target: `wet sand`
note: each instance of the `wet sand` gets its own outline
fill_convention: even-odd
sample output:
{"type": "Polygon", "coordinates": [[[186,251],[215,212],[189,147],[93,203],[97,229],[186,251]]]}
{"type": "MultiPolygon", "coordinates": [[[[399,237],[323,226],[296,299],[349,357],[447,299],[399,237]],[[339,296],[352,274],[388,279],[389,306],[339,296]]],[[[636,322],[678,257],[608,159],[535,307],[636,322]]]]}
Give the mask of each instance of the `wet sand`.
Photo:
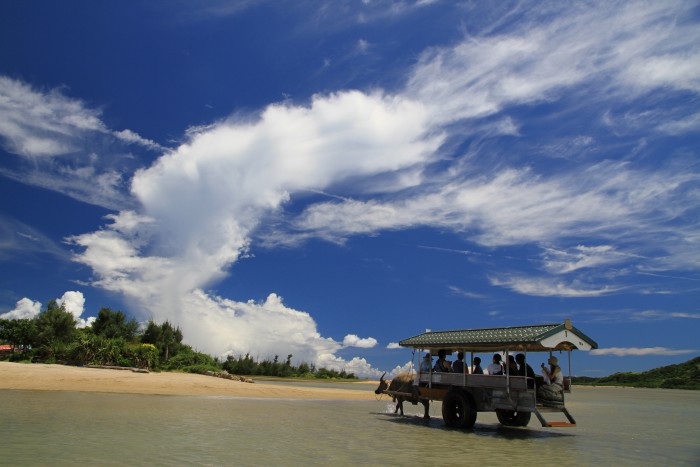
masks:
{"type": "Polygon", "coordinates": [[[0,389],[52,391],[68,391],[137,394],[168,395],[223,396],[232,397],[344,400],[374,400],[374,389],[377,383],[366,381],[346,384],[366,386],[367,390],[347,389],[289,386],[261,382],[247,383],[209,376],[181,373],[162,372],[138,373],[126,370],[103,369],[43,364],[24,364],[5,362],[0,362],[0,389]]]}

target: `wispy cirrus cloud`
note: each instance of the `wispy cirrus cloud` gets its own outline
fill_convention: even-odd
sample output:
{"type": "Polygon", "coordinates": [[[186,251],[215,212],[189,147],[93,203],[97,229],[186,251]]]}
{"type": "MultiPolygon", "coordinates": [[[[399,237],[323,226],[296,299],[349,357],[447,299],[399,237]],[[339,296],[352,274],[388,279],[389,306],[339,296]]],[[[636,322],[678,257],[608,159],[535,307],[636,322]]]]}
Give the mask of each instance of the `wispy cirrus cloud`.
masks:
{"type": "Polygon", "coordinates": [[[0,174],[18,181],[57,191],[84,202],[114,209],[126,208],[131,202],[128,195],[128,182],[131,175],[138,166],[138,162],[127,148],[135,146],[142,150],[153,151],[165,151],[164,147],[128,129],[118,131],[110,130],[101,120],[101,110],[92,108],[83,101],[66,96],[64,89],[39,90],[22,81],[0,75],[0,143],[5,151],[19,157],[20,165],[6,164],[0,167],[0,174]]]}
{"type": "Polygon", "coordinates": [[[587,5],[544,5],[517,11],[522,17],[504,33],[479,34],[479,28],[454,47],[438,47],[424,51],[407,85],[407,92],[421,101],[433,103],[434,119],[444,122],[483,117],[499,112],[507,106],[527,104],[560,98],[561,92],[583,84],[600,86],[602,93],[586,94],[588,98],[607,100],[614,96],[629,99],[658,87],[669,86],[676,89],[697,92],[700,88],[700,61],[696,45],[700,39],[700,34],[693,23],[678,23],[678,16],[690,16],[691,5],[683,2],[632,4],[611,2],[591,8],[587,5]]]}
{"type": "MultiPolygon", "coordinates": [[[[425,182],[419,192],[408,190],[395,196],[389,201],[370,201],[349,200],[315,203],[293,220],[293,231],[267,236],[267,242],[296,243],[295,231],[305,238],[310,235],[338,242],[347,236],[369,234],[376,231],[408,228],[422,225],[439,226],[456,231],[475,243],[490,247],[535,243],[559,243],[567,237],[612,238],[625,242],[630,238],[635,245],[635,253],[624,253],[612,246],[587,247],[578,245],[566,250],[551,248],[545,250],[544,269],[554,273],[571,272],[589,266],[608,265],[639,258],[644,249],[638,246],[642,238],[650,239],[649,248],[658,249],[657,239],[667,236],[667,256],[656,255],[658,262],[671,260],[671,256],[685,262],[699,260],[697,253],[686,256],[682,251],[691,250],[696,241],[692,234],[686,235],[673,220],[694,209],[693,205],[680,201],[694,195],[689,190],[698,180],[698,175],[677,172],[671,168],[664,170],[632,170],[627,163],[601,163],[588,168],[583,177],[579,172],[537,176],[530,170],[509,169],[489,177],[455,180],[435,186],[425,182]],[[631,239],[633,231],[638,237],[631,239]]],[[[644,263],[653,264],[654,260],[648,259],[644,263]]]]}
{"type": "Polygon", "coordinates": [[[565,251],[549,248],[545,249],[543,261],[543,266],[546,271],[556,274],[564,274],[587,268],[593,268],[615,264],[629,261],[631,255],[619,252],[614,246],[610,245],[588,246],[582,245],[578,245],[565,251]]]}
{"type": "Polygon", "coordinates": [[[655,310],[646,310],[642,311],[630,312],[630,319],[637,321],[659,320],[678,319],[700,319],[700,313],[679,312],[655,310]]]}
{"type": "Polygon", "coordinates": [[[84,152],[88,141],[111,135],[130,144],[137,144],[153,150],[162,151],[163,147],[153,141],[143,138],[131,130],[110,131],[101,120],[101,110],[92,108],[82,101],[65,95],[63,88],[56,88],[46,91],[36,89],[24,82],[4,76],[0,76],[0,110],[3,114],[0,124],[0,135],[4,149],[16,155],[33,158],[48,158],[61,156],[71,153],[84,152]]]}
{"type": "Polygon", "coordinates": [[[0,215],[0,259],[5,261],[15,258],[21,258],[22,262],[26,263],[36,261],[42,256],[47,254],[65,261],[70,261],[70,254],[53,240],[43,233],[35,228],[8,216],[0,215]]]}
{"type": "Polygon", "coordinates": [[[483,294],[467,291],[455,286],[448,286],[448,288],[453,294],[473,299],[484,299],[488,297],[483,294]]]}
{"type": "Polygon", "coordinates": [[[583,284],[576,280],[571,282],[567,282],[546,277],[504,276],[502,277],[491,277],[490,281],[492,285],[510,289],[515,292],[525,295],[545,297],[597,297],[618,292],[621,288],[606,286],[599,286],[588,284],[583,284]]]}
{"type": "Polygon", "coordinates": [[[166,148],[152,140],[144,138],[131,130],[127,129],[119,131],[113,131],[112,134],[121,140],[129,144],[133,144],[140,145],[148,149],[162,152],[166,150],[166,148]]]}
{"type": "Polygon", "coordinates": [[[590,355],[612,355],[621,357],[632,356],[670,356],[690,354],[698,353],[700,351],[696,349],[671,349],[664,347],[655,347],[643,348],[631,347],[627,348],[613,347],[608,348],[596,349],[590,351],[590,355]]]}
{"type": "Polygon", "coordinates": [[[31,158],[53,157],[75,152],[84,147],[80,137],[92,132],[104,133],[106,129],[99,118],[99,112],[86,107],[78,100],[66,98],[58,88],[47,92],[37,91],[27,84],[4,76],[0,76],[0,111],[4,116],[0,120],[0,135],[3,147],[9,152],[31,158]]]}

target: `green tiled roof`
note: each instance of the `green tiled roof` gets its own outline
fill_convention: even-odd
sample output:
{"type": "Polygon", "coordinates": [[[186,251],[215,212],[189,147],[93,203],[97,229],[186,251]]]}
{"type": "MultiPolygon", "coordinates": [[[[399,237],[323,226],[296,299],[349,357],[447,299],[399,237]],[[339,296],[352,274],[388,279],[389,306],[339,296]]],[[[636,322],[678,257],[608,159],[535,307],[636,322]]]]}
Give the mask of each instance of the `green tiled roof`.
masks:
{"type": "Polygon", "coordinates": [[[562,350],[576,348],[575,340],[583,341],[593,348],[597,348],[597,343],[571,325],[568,323],[495,328],[439,331],[428,331],[422,334],[400,341],[399,346],[423,349],[445,349],[475,351],[508,350],[506,349],[538,351],[553,349],[562,350]],[[571,333],[571,339],[557,343],[556,347],[547,347],[543,345],[542,341],[562,331],[568,331],[567,336],[571,333]]]}

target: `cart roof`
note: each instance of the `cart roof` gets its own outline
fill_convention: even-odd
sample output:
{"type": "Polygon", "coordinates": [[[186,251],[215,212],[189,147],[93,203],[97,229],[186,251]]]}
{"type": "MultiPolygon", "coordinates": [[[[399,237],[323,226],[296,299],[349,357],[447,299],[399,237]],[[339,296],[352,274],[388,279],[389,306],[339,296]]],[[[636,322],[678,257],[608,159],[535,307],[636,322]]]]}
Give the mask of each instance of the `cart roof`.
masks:
{"type": "Polygon", "coordinates": [[[479,352],[487,352],[505,350],[531,351],[570,350],[574,349],[590,350],[598,347],[597,343],[571,325],[568,318],[565,323],[510,327],[437,331],[427,331],[422,334],[400,341],[399,346],[427,350],[433,350],[446,349],[479,352]]]}

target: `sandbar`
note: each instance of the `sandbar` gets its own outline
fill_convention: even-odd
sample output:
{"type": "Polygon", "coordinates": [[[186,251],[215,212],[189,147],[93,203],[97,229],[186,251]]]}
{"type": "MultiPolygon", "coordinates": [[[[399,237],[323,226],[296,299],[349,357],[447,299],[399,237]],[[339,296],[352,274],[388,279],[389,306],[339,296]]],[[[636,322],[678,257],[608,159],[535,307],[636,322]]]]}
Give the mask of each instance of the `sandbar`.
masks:
{"type": "Polygon", "coordinates": [[[374,400],[375,396],[373,391],[377,383],[366,381],[355,383],[344,383],[350,385],[362,385],[362,390],[355,389],[307,387],[300,385],[273,384],[262,382],[248,383],[203,375],[171,372],[161,372],[139,373],[122,370],[102,369],[49,364],[26,364],[6,362],[0,362],[0,390],[70,391],[133,394],[197,396],[247,397],[256,398],[310,399],[331,400],[374,400]]]}

